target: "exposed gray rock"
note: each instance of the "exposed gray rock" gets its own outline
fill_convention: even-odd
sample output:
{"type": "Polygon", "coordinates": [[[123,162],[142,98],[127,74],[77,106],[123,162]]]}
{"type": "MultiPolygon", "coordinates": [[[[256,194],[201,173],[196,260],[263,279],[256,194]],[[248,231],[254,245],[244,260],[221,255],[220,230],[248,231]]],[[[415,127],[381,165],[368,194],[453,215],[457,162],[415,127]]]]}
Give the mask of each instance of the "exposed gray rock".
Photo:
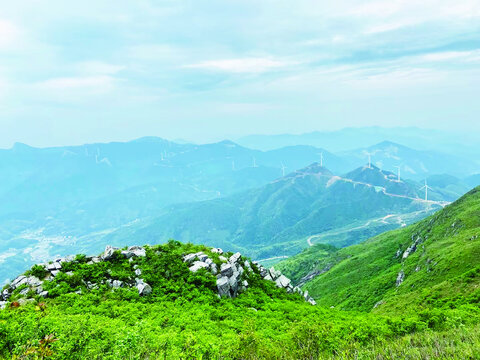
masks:
{"type": "Polygon", "coordinates": [[[6,301],[0,301],[0,310],[4,309],[6,306],[8,302],[6,301]]]}
{"type": "Polygon", "coordinates": [[[135,271],[135,275],[140,276],[142,273],[141,269],[137,268],[135,271]]]}
{"type": "Polygon", "coordinates": [[[139,246],[131,246],[126,250],[130,253],[134,255],[131,256],[141,257],[145,257],[146,255],[146,251],[143,247],[139,246]]]}
{"type": "Polygon", "coordinates": [[[205,261],[209,258],[208,257],[207,255],[202,253],[203,254],[197,255],[197,258],[202,262],[207,262],[205,261]]]}
{"type": "Polygon", "coordinates": [[[51,273],[53,277],[57,276],[60,271],[58,270],[52,270],[51,273]]]}
{"type": "Polygon", "coordinates": [[[219,278],[218,278],[216,282],[217,286],[218,293],[221,297],[224,296],[230,297],[230,284],[229,279],[227,276],[223,276],[219,278]]]}
{"type": "Polygon", "coordinates": [[[198,254],[188,254],[183,257],[183,261],[189,263],[193,262],[196,259],[197,255],[198,254]]]}
{"type": "Polygon", "coordinates": [[[247,259],[246,261],[245,259],[244,264],[245,269],[246,269],[250,272],[254,271],[253,270],[249,261],[247,259]]]}
{"type": "Polygon", "coordinates": [[[20,286],[26,283],[27,282],[26,278],[27,280],[26,276],[20,275],[22,276],[17,277],[10,285],[12,289],[15,289],[20,286]]]}
{"type": "Polygon", "coordinates": [[[119,280],[114,280],[112,283],[112,287],[115,288],[119,288],[123,286],[123,282],[119,280]]]}
{"type": "Polygon", "coordinates": [[[42,285],[43,282],[41,280],[34,276],[31,276],[26,279],[26,284],[29,286],[38,286],[42,285]]]}
{"type": "Polygon", "coordinates": [[[229,263],[222,263],[221,266],[220,271],[222,276],[226,276],[229,277],[233,275],[233,269],[231,264],[229,263]]]}
{"type": "Polygon", "coordinates": [[[401,285],[403,283],[405,276],[404,272],[403,270],[399,272],[396,280],[396,285],[397,287],[401,285]]]}
{"type": "Polygon", "coordinates": [[[223,256],[219,256],[219,260],[223,262],[227,262],[229,260],[227,258],[223,256]]]}
{"type": "Polygon", "coordinates": [[[119,249],[118,248],[107,245],[103,254],[101,257],[104,260],[110,260],[113,258],[114,254],[115,251],[119,249]]]}
{"type": "Polygon", "coordinates": [[[287,288],[290,284],[291,282],[292,281],[283,275],[281,275],[276,279],[275,283],[276,282],[277,287],[283,288],[287,288]]]}
{"type": "Polygon", "coordinates": [[[229,258],[229,262],[232,263],[237,263],[241,257],[241,254],[238,252],[234,254],[229,258]]]}
{"type": "Polygon", "coordinates": [[[212,248],[211,251],[212,253],[216,253],[220,255],[223,254],[223,250],[220,248],[212,248]]]}
{"type": "Polygon", "coordinates": [[[47,298],[48,296],[48,291],[42,291],[39,295],[44,298],[47,298]]]}
{"type": "Polygon", "coordinates": [[[206,263],[201,261],[195,261],[191,267],[189,269],[190,271],[195,272],[201,269],[207,269],[209,268],[209,264],[206,263]]]}
{"type": "Polygon", "coordinates": [[[145,296],[151,294],[152,290],[151,286],[146,283],[142,283],[144,282],[137,284],[137,286],[136,286],[139,292],[140,297],[141,296],[145,296]]]}
{"type": "Polygon", "coordinates": [[[215,263],[211,263],[213,264],[210,264],[210,270],[213,275],[217,275],[218,271],[217,265],[215,263]]]}

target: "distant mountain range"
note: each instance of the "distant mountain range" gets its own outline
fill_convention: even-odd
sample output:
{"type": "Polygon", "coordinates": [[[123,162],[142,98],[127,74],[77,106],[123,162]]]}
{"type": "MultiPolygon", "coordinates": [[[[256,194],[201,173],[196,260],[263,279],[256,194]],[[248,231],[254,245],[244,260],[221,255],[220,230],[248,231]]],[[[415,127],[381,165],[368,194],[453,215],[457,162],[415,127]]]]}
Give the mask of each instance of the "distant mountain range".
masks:
{"type": "Polygon", "coordinates": [[[325,148],[333,152],[339,152],[351,150],[357,148],[364,148],[386,141],[404,145],[413,149],[435,151],[447,154],[452,154],[472,160],[478,159],[480,152],[478,145],[480,141],[480,135],[473,133],[458,133],[429,129],[422,129],[414,127],[399,127],[389,128],[374,126],[370,127],[346,128],[334,131],[319,131],[301,134],[255,135],[251,135],[239,138],[236,142],[246,147],[264,150],[270,150],[286,146],[303,144],[325,148]]]}
{"type": "Polygon", "coordinates": [[[376,167],[361,167],[341,177],[315,163],[309,167],[293,172],[262,187],[220,199],[171,206],[164,209],[158,215],[107,235],[108,242],[120,244],[127,237],[139,239],[143,242],[161,242],[171,238],[186,242],[205,243],[245,252],[257,259],[291,255],[314,242],[320,241],[344,246],[359,242],[377,233],[404,225],[423,217],[442,206],[444,199],[438,192],[432,190],[428,203],[422,200],[421,184],[409,180],[398,182],[395,174],[382,171],[376,167]],[[354,238],[339,235],[352,232],[354,238]]]}
{"type": "Polygon", "coordinates": [[[180,239],[239,249],[258,258],[292,255],[307,245],[307,238],[313,236],[310,242],[324,241],[342,246],[357,242],[367,237],[412,221],[425,215],[415,201],[402,198],[393,199],[380,191],[374,194],[370,188],[338,180],[333,174],[346,174],[343,178],[358,181],[369,174],[365,181],[392,192],[414,198],[423,196],[419,190],[423,183],[403,179],[412,176],[423,180],[422,166],[428,167],[429,183],[435,190],[430,192],[429,199],[440,201],[453,201],[480,180],[473,175],[461,181],[463,170],[454,168],[455,158],[445,162],[441,154],[415,150],[384,142],[366,149],[372,153],[372,165],[382,161],[383,174],[373,165],[374,172],[360,171],[368,161],[363,149],[335,154],[320,147],[297,145],[266,151],[249,149],[230,141],[201,145],[184,143],[180,144],[153,137],[148,137],[125,143],[113,143],[39,149],[21,143],[0,152],[0,281],[7,274],[22,271],[31,263],[63,254],[99,251],[110,238],[123,244],[123,237],[133,233],[149,242],[159,242],[174,236],[180,239]],[[396,176],[393,164],[402,163],[402,183],[395,182],[396,176]],[[318,165],[307,166],[322,159],[326,170],[318,165]],[[338,202],[345,202],[344,207],[331,208],[338,202]],[[350,208],[346,205],[350,200],[358,202],[350,208]],[[399,215],[382,219],[391,213],[399,215]],[[433,176],[432,171],[444,174],[433,176]],[[453,165],[445,169],[441,164],[453,165]],[[349,171],[355,167],[359,173],[349,171]]]}

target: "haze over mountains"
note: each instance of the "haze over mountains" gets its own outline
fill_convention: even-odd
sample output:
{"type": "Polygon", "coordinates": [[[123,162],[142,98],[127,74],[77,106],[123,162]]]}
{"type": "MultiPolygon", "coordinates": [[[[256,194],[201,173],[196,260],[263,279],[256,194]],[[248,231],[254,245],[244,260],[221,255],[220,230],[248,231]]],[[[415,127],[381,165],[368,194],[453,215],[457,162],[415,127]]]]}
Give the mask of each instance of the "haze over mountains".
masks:
{"type": "MultiPolygon", "coordinates": [[[[425,216],[438,205],[430,203],[427,210],[425,204],[415,199],[424,197],[421,187],[426,176],[433,190],[428,199],[438,201],[453,201],[478,182],[476,167],[470,160],[426,150],[418,151],[395,143],[383,141],[379,144],[331,154],[326,146],[294,145],[267,151],[249,149],[230,141],[201,145],[173,142],[153,137],[148,137],[125,143],[113,143],[39,149],[21,143],[0,152],[0,279],[5,279],[9,273],[22,271],[32,263],[61,254],[98,251],[109,241],[124,242],[126,236],[137,236],[147,243],[162,242],[173,236],[179,239],[241,249],[258,259],[291,255],[312,243],[327,242],[342,246],[358,242],[370,236],[425,216]],[[372,154],[372,169],[364,170],[368,160],[367,152],[372,154]],[[401,166],[401,183],[397,180],[396,165],[401,166]],[[351,201],[356,205],[347,210],[346,204],[351,201]],[[323,157],[323,167],[315,164],[323,157]],[[388,193],[402,196],[392,198],[388,193]]],[[[360,137],[365,130],[359,129],[356,137],[360,137]]],[[[346,144],[351,140],[347,135],[342,142],[346,144]]]]}

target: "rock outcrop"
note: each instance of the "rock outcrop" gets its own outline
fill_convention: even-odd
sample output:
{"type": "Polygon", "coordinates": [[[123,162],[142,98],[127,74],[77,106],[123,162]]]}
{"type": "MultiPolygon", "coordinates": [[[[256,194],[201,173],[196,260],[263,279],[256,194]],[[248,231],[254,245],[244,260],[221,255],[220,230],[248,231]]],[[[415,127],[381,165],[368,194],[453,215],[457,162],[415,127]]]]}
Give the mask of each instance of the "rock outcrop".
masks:
{"type": "MultiPolygon", "coordinates": [[[[238,252],[228,257],[220,248],[212,248],[208,254],[200,252],[183,255],[182,259],[192,273],[203,270],[209,272],[216,277],[217,292],[219,297],[235,297],[249,288],[249,280],[254,276],[259,276],[265,280],[274,282],[277,287],[284,289],[290,293],[299,293],[309,304],[316,305],[314,299],[309,296],[307,291],[303,292],[299,287],[293,287],[290,279],[274,268],[267,269],[255,262],[251,263],[238,252]]],[[[140,246],[130,246],[125,251],[111,246],[106,246],[105,251],[98,256],[89,256],[79,259],[72,256],[57,259],[47,264],[39,264],[36,270],[44,273],[43,279],[30,275],[22,275],[13,280],[0,294],[0,308],[4,308],[13,293],[20,295],[22,301],[33,301],[32,294],[38,295],[42,297],[48,297],[49,293],[43,289],[43,285],[62,273],[67,276],[74,276],[73,272],[67,271],[70,266],[66,265],[71,262],[79,262],[88,265],[111,261],[120,257],[126,258],[131,263],[135,257],[146,257],[146,249],[140,246]]],[[[132,268],[132,275],[130,279],[107,278],[98,282],[83,281],[85,287],[89,290],[97,289],[103,284],[113,289],[128,288],[136,288],[140,296],[147,296],[152,293],[153,288],[141,278],[143,272],[136,263],[132,268]]],[[[33,270],[26,273],[31,274],[33,270]]],[[[75,292],[81,294],[80,290],[75,292]]]]}
{"type": "MultiPolygon", "coordinates": [[[[217,277],[217,288],[218,296],[223,297],[235,297],[240,293],[247,290],[249,286],[248,279],[255,272],[249,260],[243,258],[239,251],[228,258],[223,255],[222,249],[214,248],[209,251],[213,254],[218,254],[219,268],[210,256],[202,252],[183,255],[183,261],[189,265],[190,271],[195,272],[201,269],[205,269],[217,277]]],[[[285,289],[289,293],[294,292],[304,296],[305,300],[311,304],[316,305],[315,300],[308,295],[308,291],[304,293],[299,287],[293,287],[290,280],[279,271],[273,268],[267,269],[258,263],[254,262],[256,268],[258,269],[257,273],[265,280],[274,282],[277,287],[285,289]]]]}
{"type": "MultiPolygon", "coordinates": [[[[44,291],[42,286],[45,281],[49,281],[63,271],[63,265],[70,262],[77,261],[74,256],[68,256],[63,258],[59,258],[47,264],[39,264],[46,272],[45,278],[41,280],[34,276],[29,276],[21,275],[14,279],[0,295],[0,308],[4,307],[11,294],[18,288],[25,285],[24,289],[20,291],[20,295],[27,296],[31,291],[43,297],[48,297],[48,291],[44,291]]],[[[107,280],[105,284],[114,289],[125,287],[137,287],[140,295],[148,295],[153,291],[149,284],[144,283],[142,279],[136,278],[134,283],[126,283],[119,280],[107,280]]],[[[87,265],[112,260],[119,249],[108,245],[100,256],[87,256],[85,259],[87,265]]],[[[130,259],[134,257],[142,257],[146,256],[146,252],[144,248],[140,246],[132,246],[120,252],[120,256],[130,259]]],[[[88,282],[84,283],[88,289],[97,289],[99,284],[88,282]]],[[[136,276],[141,276],[141,270],[137,268],[135,271],[136,276]]],[[[66,275],[70,276],[74,274],[69,272],[65,272],[66,275]]]]}

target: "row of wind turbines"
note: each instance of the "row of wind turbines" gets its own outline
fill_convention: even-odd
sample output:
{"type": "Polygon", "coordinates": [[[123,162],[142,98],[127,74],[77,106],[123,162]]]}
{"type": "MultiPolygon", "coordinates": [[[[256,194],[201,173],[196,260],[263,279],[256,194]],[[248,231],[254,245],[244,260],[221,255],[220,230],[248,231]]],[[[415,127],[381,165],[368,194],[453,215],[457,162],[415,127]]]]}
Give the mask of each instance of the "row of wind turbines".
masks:
{"type": "MultiPolygon", "coordinates": [[[[424,186],[419,189],[420,190],[426,189],[425,190],[425,201],[428,201],[428,190],[433,190],[427,183],[427,179],[423,180],[425,181],[424,186]]],[[[397,168],[397,182],[401,182],[400,171],[401,173],[401,166],[399,165],[395,165],[392,167],[397,168]]],[[[366,154],[368,157],[368,168],[371,169],[372,169],[371,164],[371,156],[375,154],[373,153],[366,152],[366,154]]]]}

